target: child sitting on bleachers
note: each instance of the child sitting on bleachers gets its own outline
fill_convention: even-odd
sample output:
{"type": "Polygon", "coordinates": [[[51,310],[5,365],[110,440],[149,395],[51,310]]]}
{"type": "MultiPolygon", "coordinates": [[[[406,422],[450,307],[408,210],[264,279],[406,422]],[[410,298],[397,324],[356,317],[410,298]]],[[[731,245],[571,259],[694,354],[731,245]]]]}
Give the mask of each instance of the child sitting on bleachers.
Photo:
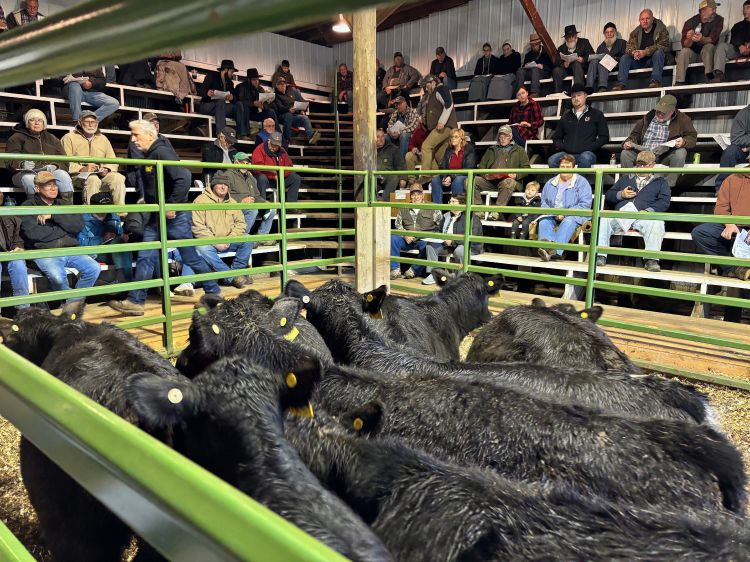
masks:
{"type": "MultiPolygon", "coordinates": [[[[511,232],[511,238],[516,239],[529,239],[529,225],[538,215],[521,214],[516,216],[512,219],[511,232]]],[[[531,181],[526,185],[524,193],[521,199],[517,204],[518,206],[529,207],[541,207],[540,184],[535,181],[531,181]]]]}

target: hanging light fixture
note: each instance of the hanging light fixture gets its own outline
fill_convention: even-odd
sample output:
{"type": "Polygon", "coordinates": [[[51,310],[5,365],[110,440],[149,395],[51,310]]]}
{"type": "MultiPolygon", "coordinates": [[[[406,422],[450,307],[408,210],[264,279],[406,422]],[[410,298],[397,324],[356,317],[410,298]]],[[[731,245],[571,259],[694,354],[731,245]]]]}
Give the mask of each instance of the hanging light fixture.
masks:
{"type": "Polygon", "coordinates": [[[343,14],[339,14],[338,21],[332,26],[332,30],[337,33],[350,33],[351,29],[348,23],[344,17],[343,14]]]}

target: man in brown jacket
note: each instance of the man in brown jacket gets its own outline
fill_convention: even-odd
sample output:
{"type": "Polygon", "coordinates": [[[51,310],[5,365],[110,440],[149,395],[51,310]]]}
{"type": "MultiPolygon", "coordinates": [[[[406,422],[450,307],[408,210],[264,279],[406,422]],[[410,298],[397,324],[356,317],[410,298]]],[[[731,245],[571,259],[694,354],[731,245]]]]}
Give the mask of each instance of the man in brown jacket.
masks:
{"type": "MultiPolygon", "coordinates": [[[[106,191],[111,193],[114,204],[120,205],[125,203],[125,176],[119,173],[117,164],[80,163],[69,162],[69,172],[74,175],[74,187],[83,190],[83,200],[85,204],[89,203],[91,196],[102,191],[106,191]]],[[[81,116],[74,130],[63,136],[62,143],[65,153],[69,156],[106,158],[116,158],[113,148],[107,137],[102,134],[96,114],[92,111],[86,110],[81,112],[81,116]]]]}
{"type": "MultiPolygon", "coordinates": [[[[193,234],[196,239],[204,238],[241,236],[245,234],[246,224],[242,211],[237,209],[232,210],[192,211],[193,224],[192,228],[193,234]]],[[[221,243],[195,247],[198,253],[213,271],[226,271],[247,268],[252,250],[252,246],[247,242],[240,243],[221,243]],[[235,252],[231,268],[223,261],[219,254],[227,252],[235,252]]],[[[196,198],[194,204],[201,204],[238,203],[229,194],[230,179],[226,177],[226,173],[222,171],[214,175],[211,186],[205,188],[203,193],[196,198]]],[[[239,289],[252,281],[245,274],[234,277],[227,277],[226,282],[239,289]]],[[[183,265],[183,275],[191,275],[192,271],[186,272],[187,265],[183,265]]]]}
{"type": "MultiPolygon", "coordinates": [[[[677,101],[673,95],[665,95],[660,99],[655,108],[638,121],[623,144],[623,152],[621,152],[621,165],[626,168],[633,168],[638,153],[643,150],[651,150],[657,155],[657,162],[671,168],[684,167],[687,156],[687,150],[695,147],[697,140],[697,132],[690,117],[676,109],[677,101]]],[[[676,185],[678,178],[678,174],[669,174],[667,178],[670,189],[676,185]]]]}
{"type": "MultiPolygon", "coordinates": [[[[19,123],[13,127],[13,133],[7,141],[6,152],[33,155],[65,155],[61,142],[56,136],[47,130],[47,119],[44,113],[37,109],[31,109],[24,115],[23,124],[19,123]]],[[[7,162],[7,167],[16,172],[11,179],[15,187],[23,187],[28,195],[34,195],[35,191],[34,179],[39,171],[47,171],[53,174],[58,185],[60,197],[65,204],[73,204],[73,184],[68,172],[68,162],[46,162],[31,156],[25,160],[12,160],[7,162]]]]}
{"type": "Polygon", "coordinates": [[[641,68],[652,67],[651,80],[648,87],[662,87],[661,81],[667,53],[671,51],[671,40],[668,29],[661,20],[654,18],[653,10],[645,9],[639,13],[639,25],[630,33],[626,48],[626,54],[620,59],[617,82],[612,89],[616,91],[625,89],[625,85],[631,68],[637,69],[641,68]]]}
{"type": "MultiPolygon", "coordinates": [[[[706,254],[729,257],[733,256],[732,250],[736,236],[740,236],[742,230],[750,231],[750,225],[740,225],[730,222],[723,223],[708,223],[700,224],[692,230],[692,238],[699,251],[706,254]]],[[[715,215],[738,216],[750,216],[750,173],[729,175],[720,186],[714,211],[715,215]]],[[[750,280],[750,268],[735,266],[719,266],[722,275],[734,277],[744,280],[750,280]]],[[[738,243],[750,243],[750,235],[748,237],[738,243]]]]}
{"type": "MultiPolygon", "coordinates": [[[[23,240],[20,234],[21,222],[21,218],[17,216],[0,216],[0,251],[5,252],[14,252],[23,251],[25,248],[23,240]]],[[[7,269],[11,284],[13,296],[24,296],[29,294],[28,281],[28,275],[25,260],[20,259],[16,260],[7,261],[7,269]]],[[[4,202],[4,194],[0,191],[0,207],[4,202]]],[[[15,306],[17,309],[28,307],[29,304],[15,306]]],[[[2,280],[2,276],[0,274],[0,284],[2,280]]]]}

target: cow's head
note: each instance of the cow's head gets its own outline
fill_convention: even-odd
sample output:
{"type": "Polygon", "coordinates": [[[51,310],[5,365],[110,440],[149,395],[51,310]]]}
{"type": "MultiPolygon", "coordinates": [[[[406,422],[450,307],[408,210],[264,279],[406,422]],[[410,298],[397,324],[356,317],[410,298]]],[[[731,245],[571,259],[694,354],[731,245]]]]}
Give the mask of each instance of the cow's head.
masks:
{"type": "Polygon", "coordinates": [[[18,310],[15,319],[0,318],[0,335],[4,344],[12,350],[35,364],[40,365],[47,356],[50,350],[61,337],[68,341],[74,341],[74,336],[70,331],[81,325],[81,318],[80,311],[70,309],[67,314],[53,315],[49,310],[36,307],[31,307],[18,310]]]}
{"type": "Polygon", "coordinates": [[[370,314],[373,317],[377,317],[382,316],[381,308],[388,294],[388,289],[386,285],[382,285],[377,288],[363,294],[363,312],[370,314]]]}
{"type": "Polygon", "coordinates": [[[463,331],[467,333],[482,324],[490,320],[492,316],[489,310],[489,297],[501,289],[504,279],[503,275],[497,275],[485,278],[478,274],[471,272],[459,274],[447,280],[442,288],[436,295],[453,304],[454,315],[452,320],[457,322],[463,331]]]}

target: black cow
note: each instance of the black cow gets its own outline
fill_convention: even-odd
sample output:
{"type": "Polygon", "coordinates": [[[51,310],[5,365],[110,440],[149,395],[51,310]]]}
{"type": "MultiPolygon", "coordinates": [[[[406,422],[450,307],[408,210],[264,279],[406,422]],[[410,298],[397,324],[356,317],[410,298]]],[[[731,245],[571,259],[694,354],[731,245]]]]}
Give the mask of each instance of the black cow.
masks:
{"type": "MultiPolygon", "coordinates": [[[[657,510],[612,504],[577,494],[567,486],[521,482],[505,478],[490,470],[446,463],[389,438],[359,438],[345,433],[323,412],[317,412],[314,418],[289,418],[286,424],[286,434],[312,472],[330,489],[334,490],[371,526],[397,559],[418,562],[514,560],[577,560],[600,561],[643,559],[697,561],[736,560],[748,557],[750,534],[735,516],[663,508],[657,510]]],[[[373,436],[381,422],[382,405],[374,403],[342,416],[341,422],[373,436]]]]}
{"type": "Polygon", "coordinates": [[[610,369],[626,372],[639,373],[640,369],[633,364],[627,356],[614,345],[605,332],[595,324],[603,312],[599,306],[577,311],[572,305],[563,303],[548,308],[541,299],[534,299],[531,305],[510,307],[494,317],[475,337],[466,359],[471,362],[524,362],[551,366],[601,370],[610,369]]]}
{"type": "MultiPolygon", "coordinates": [[[[126,382],[131,373],[145,371],[168,383],[182,377],[170,362],[126,332],[108,324],[94,324],[61,316],[56,316],[36,308],[30,308],[19,312],[15,321],[1,319],[0,326],[5,345],[67,384],[142,429],[147,429],[126,397],[126,382]]],[[[20,462],[22,477],[37,515],[44,541],[57,561],[119,561],[132,536],[131,530],[30,442],[22,437],[20,448],[20,462]]],[[[141,541],[137,560],[164,560],[146,543],[141,541]]],[[[168,441],[166,432],[150,431],[158,438],[168,441]]]]}
{"type": "Polygon", "coordinates": [[[333,281],[311,292],[300,285],[294,286],[294,292],[307,300],[308,319],[315,325],[334,353],[339,362],[364,367],[380,373],[407,375],[412,374],[458,377],[481,383],[529,391],[553,401],[576,402],[584,405],[634,417],[672,419],[701,423],[710,420],[707,397],[689,385],[652,375],[635,375],[631,372],[572,369],[566,369],[522,363],[473,363],[435,361],[428,357],[418,356],[398,342],[389,339],[382,323],[370,319],[358,312],[360,296],[353,287],[339,281],[333,281]]]}
{"type": "MultiPolygon", "coordinates": [[[[486,279],[475,273],[465,273],[447,281],[441,290],[425,296],[415,297],[388,295],[385,285],[363,295],[363,311],[374,316],[382,317],[383,328],[390,339],[402,343],[416,353],[423,353],[438,360],[458,359],[461,341],[471,331],[492,318],[488,306],[489,296],[499,291],[503,280],[502,275],[486,279]]],[[[293,279],[287,284],[286,295],[299,297],[298,291],[305,288],[293,279]]]]}
{"type": "MultiPolygon", "coordinates": [[[[634,420],[621,418],[576,405],[551,403],[520,391],[460,378],[429,375],[392,375],[328,364],[315,398],[333,415],[339,415],[369,401],[381,400],[387,407],[383,428],[384,434],[403,438],[411,445],[460,464],[491,467],[508,476],[530,480],[565,479],[579,487],[612,499],[622,499],[632,502],[662,502],[676,505],[715,506],[720,490],[724,506],[733,511],[742,511],[745,503],[745,475],[741,456],[722,435],[709,428],[668,420],[634,420]]],[[[223,336],[225,332],[217,316],[215,323],[217,330],[204,330],[202,348],[234,346],[232,352],[251,358],[275,372],[293,371],[296,359],[310,352],[295,342],[284,339],[267,327],[254,325],[252,338],[223,336]]],[[[343,302],[338,314],[349,316],[343,302]]],[[[307,311],[312,322],[313,309],[307,311]]]]}
{"type": "Polygon", "coordinates": [[[333,494],[327,491],[309,471],[284,436],[282,410],[307,407],[313,386],[322,375],[319,359],[297,354],[301,358],[293,369],[272,373],[237,355],[218,360],[192,380],[184,378],[176,383],[146,373],[132,376],[128,394],[141,415],[156,427],[175,428],[175,438],[184,454],[335,550],[355,561],[389,561],[393,558],[364,522],[333,494]],[[180,401],[167,398],[175,389],[179,392],[180,401]]]}

